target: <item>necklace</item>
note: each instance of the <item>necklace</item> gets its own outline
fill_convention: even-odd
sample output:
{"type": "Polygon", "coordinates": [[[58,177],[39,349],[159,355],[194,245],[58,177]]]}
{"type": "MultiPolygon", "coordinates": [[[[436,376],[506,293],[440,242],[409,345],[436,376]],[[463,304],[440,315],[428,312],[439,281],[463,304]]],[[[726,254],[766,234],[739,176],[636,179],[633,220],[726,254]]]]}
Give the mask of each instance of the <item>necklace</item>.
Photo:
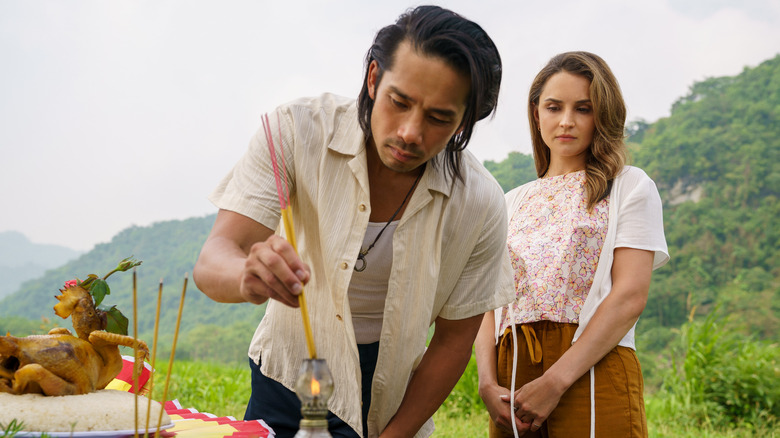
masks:
{"type": "Polygon", "coordinates": [[[367,263],[365,258],[368,253],[374,246],[385,230],[395,218],[403,207],[411,195],[420,179],[425,169],[422,169],[419,173],[410,189],[401,204],[377,235],[373,242],[369,245],[367,249],[359,251],[356,263],[354,267],[354,271],[361,272],[366,269],[367,263]]]}

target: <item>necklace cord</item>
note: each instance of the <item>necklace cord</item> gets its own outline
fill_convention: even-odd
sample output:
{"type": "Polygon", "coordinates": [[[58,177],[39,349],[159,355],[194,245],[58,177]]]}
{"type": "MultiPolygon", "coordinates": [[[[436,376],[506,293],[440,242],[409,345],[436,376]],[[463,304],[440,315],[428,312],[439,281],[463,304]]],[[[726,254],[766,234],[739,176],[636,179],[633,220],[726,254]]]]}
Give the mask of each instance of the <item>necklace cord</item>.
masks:
{"type": "Polygon", "coordinates": [[[395,218],[409,199],[424,172],[424,167],[419,173],[410,189],[407,193],[404,199],[400,205],[372,242],[365,251],[360,250],[357,260],[358,261],[363,263],[359,268],[357,262],[354,268],[356,272],[361,272],[365,269],[367,264],[365,258],[368,253],[374,246],[385,230],[395,218]]]}

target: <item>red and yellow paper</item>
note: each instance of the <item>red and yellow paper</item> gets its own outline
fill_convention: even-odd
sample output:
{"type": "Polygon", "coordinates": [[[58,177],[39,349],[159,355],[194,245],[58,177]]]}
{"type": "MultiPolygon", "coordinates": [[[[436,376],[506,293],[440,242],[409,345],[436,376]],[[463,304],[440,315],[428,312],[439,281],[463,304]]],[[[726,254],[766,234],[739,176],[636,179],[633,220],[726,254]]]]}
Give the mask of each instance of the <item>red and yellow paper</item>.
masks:
{"type": "Polygon", "coordinates": [[[111,389],[134,393],[141,395],[147,395],[149,391],[150,380],[153,370],[149,363],[144,362],[144,366],[138,378],[138,385],[140,392],[135,390],[133,375],[133,369],[134,357],[123,355],[123,367],[117,377],[108,384],[105,389],[111,389]]]}
{"type": "Polygon", "coordinates": [[[166,430],[166,432],[174,432],[176,437],[190,437],[194,438],[217,437],[249,437],[272,438],[276,435],[273,431],[263,420],[241,421],[231,417],[217,417],[212,414],[198,412],[195,408],[183,409],[177,399],[165,403],[165,410],[174,422],[174,427],[166,430]]]}
{"type": "MultiPolygon", "coordinates": [[[[233,417],[218,417],[212,414],[199,412],[196,408],[183,408],[178,400],[166,401],[163,408],[173,421],[174,426],[161,432],[161,437],[201,438],[210,437],[274,438],[275,434],[272,428],[261,420],[245,421],[237,420],[233,417]]],[[[133,374],[134,357],[130,356],[123,356],[123,368],[119,375],[105,388],[130,392],[134,391],[133,374]]],[[[139,377],[140,394],[147,394],[153,371],[152,367],[145,361],[143,370],[139,377]]]]}

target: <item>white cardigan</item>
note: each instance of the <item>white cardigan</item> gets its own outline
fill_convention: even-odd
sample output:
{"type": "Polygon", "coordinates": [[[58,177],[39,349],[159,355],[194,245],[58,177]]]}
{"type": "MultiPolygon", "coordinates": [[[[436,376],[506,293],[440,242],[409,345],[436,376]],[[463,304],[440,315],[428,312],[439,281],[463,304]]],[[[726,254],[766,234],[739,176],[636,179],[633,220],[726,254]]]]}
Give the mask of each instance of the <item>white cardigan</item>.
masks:
{"type": "MultiPolygon", "coordinates": [[[[663,228],[662,203],[655,184],[642,169],[627,165],[615,179],[610,193],[607,234],[603,244],[600,257],[593,281],[579,316],[579,326],[574,336],[573,342],[577,340],[600,305],[609,294],[612,286],[611,272],[615,247],[626,247],[654,251],[653,270],[663,266],[669,259],[668,251],[663,228]]],[[[505,195],[509,221],[537,181],[533,181],[512,190],[505,195]]],[[[636,323],[618,344],[635,350],[634,335],[636,323]]],[[[500,335],[499,330],[502,308],[495,311],[496,343],[500,335]]],[[[504,275],[514,275],[511,271],[505,270],[504,275]]]]}

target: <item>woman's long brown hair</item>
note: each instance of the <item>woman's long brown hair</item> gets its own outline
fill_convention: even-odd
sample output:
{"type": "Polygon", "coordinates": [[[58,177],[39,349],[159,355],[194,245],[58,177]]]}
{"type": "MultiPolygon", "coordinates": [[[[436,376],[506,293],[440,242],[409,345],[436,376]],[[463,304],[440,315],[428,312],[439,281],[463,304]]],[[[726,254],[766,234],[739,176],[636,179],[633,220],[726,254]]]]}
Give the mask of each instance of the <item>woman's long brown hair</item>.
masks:
{"type": "Polygon", "coordinates": [[[542,177],[548,172],[550,163],[550,149],[543,141],[534,110],[538,108],[540,96],[548,79],[553,75],[562,71],[585,77],[590,81],[590,97],[593,106],[595,127],[592,143],[588,149],[586,160],[586,178],[587,208],[590,212],[594,205],[609,194],[614,179],[626,164],[627,154],[624,138],[624,131],[626,116],[626,108],[618,82],[611,70],[604,60],[598,56],[588,52],[578,51],[562,53],[553,57],[534,79],[529,92],[528,111],[537,176],[542,177]]]}

